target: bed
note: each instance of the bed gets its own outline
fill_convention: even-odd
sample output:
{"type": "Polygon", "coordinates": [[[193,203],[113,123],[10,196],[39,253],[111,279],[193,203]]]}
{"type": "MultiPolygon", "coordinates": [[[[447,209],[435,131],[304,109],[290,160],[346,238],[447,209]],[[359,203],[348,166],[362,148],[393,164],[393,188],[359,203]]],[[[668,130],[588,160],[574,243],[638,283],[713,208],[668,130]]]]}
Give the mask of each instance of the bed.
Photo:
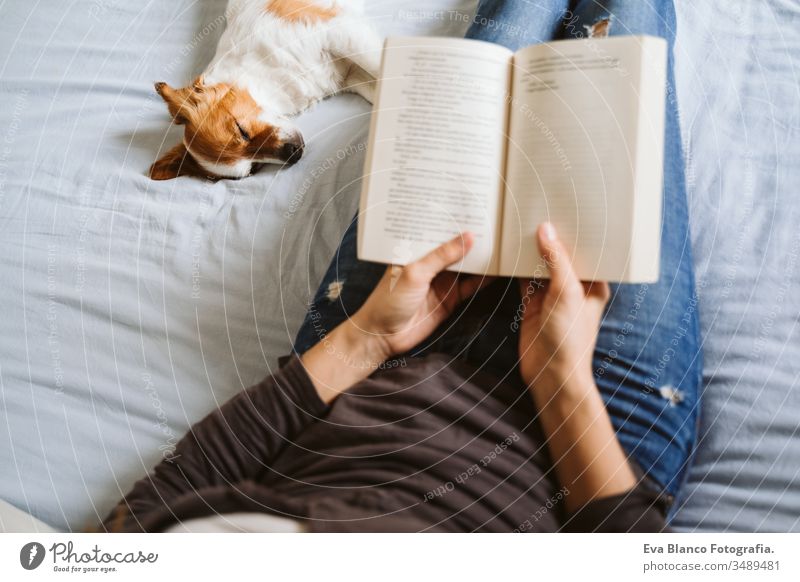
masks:
{"type": "MultiPolygon", "coordinates": [[[[192,179],[153,183],[144,173],[159,151],[179,140],[151,83],[159,79],[180,85],[200,72],[211,57],[224,24],[225,0],[155,2],[151,0],[75,0],[58,4],[6,3],[0,7],[0,103],[0,301],[4,331],[0,336],[0,500],[60,530],[93,527],[133,482],[172,451],[189,426],[238,391],[269,373],[288,350],[311,297],[356,206],[370,107],[356,96],[344,95],[323,102],[298,119],[310,148],[300,164],[286,171],[266,170],[245,181],[204,182],[192,179]]],[[[673,524],[685,531],[800,531],[800,438],[798,434],[800,351],[796,326],[799,313],[800,202],[793,189],[800,180],[799,3],[776,0],[738,3],[680,1],[677,62],[706,362],[701,438],[693,469],[673,524]]],[[[474,0],[385,0],[367,2],[376,26],[385,34],[462,35],[474,10],[474,0]]]]}

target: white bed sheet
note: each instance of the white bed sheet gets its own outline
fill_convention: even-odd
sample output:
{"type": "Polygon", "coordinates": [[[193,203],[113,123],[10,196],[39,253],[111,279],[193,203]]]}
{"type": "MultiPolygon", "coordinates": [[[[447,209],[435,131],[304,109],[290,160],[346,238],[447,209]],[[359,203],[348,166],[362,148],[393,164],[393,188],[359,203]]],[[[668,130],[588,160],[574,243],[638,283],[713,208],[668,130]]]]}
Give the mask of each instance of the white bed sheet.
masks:
{"type": "MultiPolygon", "coordinates": [[[[81,0],[62,3],[3,3],[0,7],[0,90],[3,106],[0,115],[0,302],[3,318],[0,350],[0,498],[54,526],[77,529],[96,523],[134,482],[170,451],[192,422],[275,368],[278,357],[287,353],[307,307],[348,221],[355,213],[370,107],[358,97],[345,94],[323,102],[298,120],[308,143],[307,156],[289,171],[265,171],[247,180],[210,183],[188,178],[153,183],[144,174],[159,150],[180,140],[177,128],[164,135],[170,121],[152,83],[161,79],[180,86],[198,74],[211,57],[223,24],[224,1],[81,0]]],[[[474,6],[470,0],[369,1],[368,13],[383,33],[462,35],[474,6]]]]}

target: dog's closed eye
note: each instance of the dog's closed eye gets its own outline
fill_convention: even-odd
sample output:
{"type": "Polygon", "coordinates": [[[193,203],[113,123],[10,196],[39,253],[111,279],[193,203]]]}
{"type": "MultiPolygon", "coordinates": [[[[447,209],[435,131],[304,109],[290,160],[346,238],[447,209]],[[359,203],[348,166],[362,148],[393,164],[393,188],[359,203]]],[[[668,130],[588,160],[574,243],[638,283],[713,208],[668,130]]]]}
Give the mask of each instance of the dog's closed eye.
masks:
{"type": "Polygon", "coordinates": [[[251,137],[249,133],[244,129],[238,121],[237,120],[236,125],[236,126],[241,136],[244,140],[248,142],[251,141],[251,137]]]}

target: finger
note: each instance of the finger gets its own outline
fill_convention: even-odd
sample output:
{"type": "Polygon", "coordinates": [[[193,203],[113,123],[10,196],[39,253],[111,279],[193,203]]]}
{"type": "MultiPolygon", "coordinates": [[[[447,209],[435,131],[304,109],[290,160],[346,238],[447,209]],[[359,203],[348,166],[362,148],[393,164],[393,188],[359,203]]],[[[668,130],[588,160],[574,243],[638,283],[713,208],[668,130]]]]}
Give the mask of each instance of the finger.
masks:
{"type": "Polygon", "coordinates": [[[429,281],[433,279],[440,272],[462,260],[472,247],[474,238],[472,234],[467,232],[458,235],[449,241],[439,246],[417,262],[408,266],[413,270],[417,271],[429,281]]]}
{"type": "Polygon", "coordinates": [[[545,222],[538,227],[537,234],[537,240],[540,253],[545,260],[550,274],[551,287],[557,292],[563,291],[567,285],[578,280],[573,270],[570,259],[563,245],[558,237],[554,226],[550,222],[545,222]]]}

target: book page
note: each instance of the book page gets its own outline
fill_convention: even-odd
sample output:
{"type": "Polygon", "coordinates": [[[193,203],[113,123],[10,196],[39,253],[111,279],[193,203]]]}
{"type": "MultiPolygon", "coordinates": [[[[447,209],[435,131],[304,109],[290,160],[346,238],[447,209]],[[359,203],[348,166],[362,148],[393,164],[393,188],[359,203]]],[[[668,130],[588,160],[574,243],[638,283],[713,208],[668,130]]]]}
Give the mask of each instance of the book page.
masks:
{"type": "Polygon", "coordinates": [[[414,261],[461,232],[470,231],[476,236],[472,252],[454,270],[476,273],[495,273],[498,266],[499,217],[501,206],[511,60],[511,52],[496,45],[463,39],[396,38],[387,40],[373,121],[361,202],[359,229],[359,259],[403,265],[414,261]]]}
{"type": "MultiPolygon", "coordinates": [[[[523,49],[515,55],[509,128],[510,137],[503,223],[501,274],[546,277],[546,269],[537,250],[535,232],[540,223],[550,220],[566,243],[579,276],[585,280],[633,281],[657,279],[657,270],[639,265],[634,273],[632,252],[637,208],[656,218],[654,230],[640,233],[637,243],[646,246],[651,259],[658,263],[662,160],[664,80],[657,75],[652,79],[643,77],[643,44],[664,42],[660,39],[644,37],[617,37],[613,38],[559,41],[523,49]],[[652,115],[648,129],[656,138],[648,141],[649,148],[640,147],[644,111],[652,115]],[[647,180],[639,179],[637,168],[645,166],[655,174],[647,180]],[[642,98],[642,85],[648,85],[647,99],[642,98]],[[656,163],[643,164],[646,158],[656,163]]],[[[665,70],[666,55],[656,53],[653,68],[665,70]]]]}

